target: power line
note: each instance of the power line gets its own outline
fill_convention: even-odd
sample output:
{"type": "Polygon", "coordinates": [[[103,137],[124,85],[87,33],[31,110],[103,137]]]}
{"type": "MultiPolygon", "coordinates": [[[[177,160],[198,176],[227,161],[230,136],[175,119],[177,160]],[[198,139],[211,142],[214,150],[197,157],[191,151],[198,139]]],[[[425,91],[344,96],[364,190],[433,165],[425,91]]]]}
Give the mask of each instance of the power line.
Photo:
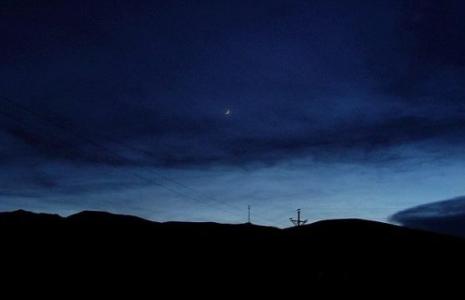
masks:
{"type": "MultiPolygon", "coordinates": [[[[111,149],[85,136],[83,136],[68,125],[37,113],[11,99],[2,96],[3,99],[10,104],[17,107],[40,120],[44,121],[48,124],[61,130],[68,130],[75,138],[80,139],[93,146],[113,155],[111,159],[116,163],[110,165],[115,168],[118,163],[132,163],[132,161],[127,159],[111,149]]],[[[143,181],[154,184],[182,197],[190,199],[190,200],[199,201],[199,199],[186,194],[177,190],[175,190],[159,182],[153,180],[132,171],[131,175],[143,181]]],[[[163,179],[186,189],[197,192],[193,188],[162,175],[156,174],[163,179]]],[[[238,210],[239,207],[233,206],[228,203],[209,196],[205,196],[202,198],[206,198],[215,203],[227,206],[231,209],[238,210]]],[[[135,151],[144,151],[113,139],[110,141],[135,151]]],[[[143,152],[147,154],[154,155],[146,151],[143,152]]],[[[151,168],[152,173],[157,173],[151,168]]],[[[100,161],[104,164],[109,162],[100,161]]],[[[203,204],[201,200],[201,204],[203,204]]]]}
{"type": "MultiPolygon", "coordinates": [[[[111,166],[115,167],[124,163],[131,164],[135,162],[128,159],[104,145],[101,144],[76,131],[76,128],[71,124],[60,121],[56,121],[63,119],[54,114],[54,118],[38,113],[19,103],[4,96],[0,96],[2,98],[7,102],[33,116],[37,119],[62,131],[66,130],[72,133],[72,135],[97,148],[99,148],[115,156],[112,160],[111,166]]],[[[133,176],[150,183],[160,186],[165,189],[182,197],[187,197],[194,201],[205,200],[222,205],[236,211],[244,211],[239,206],[233,205],[228,202],[223,201],[211,196],[203,194],[200,191],[185,184],[168,177],[153,169],[148,169],[151,173],[155,174],[158,178],[176,185],[192,193],[199,194],[196,196],[187,196],[183,193],[177,190],[171,189],[160,182],[157,182],[152,179],[149,179],[137,173],[133,172],[133,176]]],[[[141,149],[132,145],[118,140],[96,131],[92,133],[109,142],[120,146],[132,151],[136,151],[152,157],[156,157],[155,153],[141,149]]],[[[262,216],[261,219],[275,224],[276,220],[265,217],[262,216]]],[[[99,160],[104,164],[108,164],[107,161],[99,160]]]]}

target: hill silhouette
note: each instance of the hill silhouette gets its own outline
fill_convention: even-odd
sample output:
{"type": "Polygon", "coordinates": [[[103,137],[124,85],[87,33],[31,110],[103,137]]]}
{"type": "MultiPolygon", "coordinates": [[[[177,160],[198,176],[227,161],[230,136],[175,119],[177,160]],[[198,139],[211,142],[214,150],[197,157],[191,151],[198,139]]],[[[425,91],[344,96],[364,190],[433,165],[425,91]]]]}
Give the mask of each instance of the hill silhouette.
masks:
{"type": "Polygon", "coordinates": [[[303,226],[284,229],[247,224],[192,223],[188,222],[154,222],[133,216],[119,215],[102,212],[85,211],[68,217],[19,211],[0,213],[1,255],[9,258],[4,267],[10,274],[29,270],[26,274],[41,277],[36,271],[47,269],[57,270],[64,276],[76,276],[80,271],[96,279],[131,282],[144,282],[156,275],[142,275],[146,272],[154,272],[166,280],[175,278],[176,282],[203,280],[244,280],[267,279],[269,283],[279,281],[290,274],[305,273],[296,282],[304,280],[308,284],[325,282],[338,283],[383,282],[387,280],[442,280],[452,277],[464,267],[465,240],[458,238],[376,222],[355,219],[322,221],[303,226]],[[237,272],[242,275],[236,279],[237,272]]]}

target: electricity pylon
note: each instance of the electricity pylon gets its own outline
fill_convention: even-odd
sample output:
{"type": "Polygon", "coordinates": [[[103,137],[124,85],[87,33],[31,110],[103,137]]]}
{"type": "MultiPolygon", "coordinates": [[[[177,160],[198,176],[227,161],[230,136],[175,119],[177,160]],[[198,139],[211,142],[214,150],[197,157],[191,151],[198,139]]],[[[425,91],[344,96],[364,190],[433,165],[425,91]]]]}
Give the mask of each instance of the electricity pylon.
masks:
{"type": "Polygon", "coordinates": [[[297,219],[291,218],[290,219],[290,220],[294,226],[300,226],[306,224],[308,220],[307,219],[303,220],[301,220],[301,209],[297,209],[297,219]]]}
{"type": "Polygon", "coordinates": [[[248,224],[251,224],[251,207],[252,206],[248,205],[248,224]]]}

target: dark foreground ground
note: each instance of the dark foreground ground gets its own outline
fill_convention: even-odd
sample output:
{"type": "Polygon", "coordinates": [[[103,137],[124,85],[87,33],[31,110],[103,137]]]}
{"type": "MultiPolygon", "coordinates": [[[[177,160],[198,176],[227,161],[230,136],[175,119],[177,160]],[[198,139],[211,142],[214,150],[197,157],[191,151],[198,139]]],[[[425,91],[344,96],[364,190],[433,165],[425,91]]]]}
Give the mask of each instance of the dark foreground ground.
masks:
{"type": "Polygon", "coordinates": [[[373,284],[388,287],[393,284],[423,284],[450,283],[462,280],[465,268],[465,240],[381,223],[359,220],[334,220],[319,222],[298,228],[280,229],[247,224],[233,225],[210,223],[157,223],[134,217],[95,212],[84,212],[65,218],[56,215],[38,214],[22,211],[0,213],[0,229],[3,284],[16,283],[34,283],[39,286],[55,288],[64,286],[76,291],[89,286],[96,286],[114,292],[121,288],[148,289],[156,293],[169,287],[171,293],[185,292],[190,289],[205,291],[221,286],[225,295],[250,287],[260,290],[272,291],[286,283],[296,289],[306,291],[313,286],[329,285],[335,289],[345,287],[369,288],[373,284]]]}

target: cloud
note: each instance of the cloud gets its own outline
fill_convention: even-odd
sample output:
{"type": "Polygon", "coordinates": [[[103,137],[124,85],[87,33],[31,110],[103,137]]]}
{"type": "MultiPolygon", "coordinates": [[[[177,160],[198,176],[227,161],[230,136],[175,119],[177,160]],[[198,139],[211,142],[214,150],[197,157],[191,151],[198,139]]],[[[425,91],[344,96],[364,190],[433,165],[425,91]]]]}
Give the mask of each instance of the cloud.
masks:
{"type": "MultiPolygon", "coordinates": [[[[139,166],[187,167],[191,166],[228,165],[244,166],[255,163],[273,164],[290,158],[311,157],[317,160],[330,161],[353,161],[359,163],[379,162],[387,157],[402,159],[402,155],[396,155],[390,150],[399,146],[420,143],[430,143],[431,149],[440,145],[445,149],[462,144],[461,139],[465,130],[465,119],[458,117],[443,118],[409,115],[375,120],[346,120],[328,127],[319,128],[304,121],[297,125],[297,129],[288,128],[284,125],[280,127],[271,127],[262,135],[244,130],[248,124],[241,122],[240,117],[233,126],[218,120],[205,121],[207,125],[197,128],[192,125],[187,132],[181,127],[150,136],[136,129],[129,133],[130,138],[118,135],[118,131],[98,133],[99,129],[87,131],[77,127],[42,126],[8,123],[3,136],[16,141],[5,145],[3,151],[3,156],[34,157],[46,160],[60,160],[92,165],[139,166]],[[18,151],[18,144],[22,146],[22,150],[18,151]],[[232,128],[239,131],[233,133],[232,128]]],[[[423,147],[423,151],[427,152],[429,147],[423,147]]],[[[38,119],[39,124],[44,120],[38,119]]]]}
{"type": "Polygon", "coordinates": [[[398,212],[390,217],[391,221],[408,227],[459,236],[465,237],[465,196],[422,205],[398,212]]]}
{"type": "MultiPolygon", "coordinates": [[[[45,179],[39,175],[43,166],[58,164],[80,166],[94,173],[75,175],[91,186],[89,190],[105,189],[113,184],[91,184],[100,175],[95,169],[109,166],[122,170],[137,168],[206,168],[224,166],[240,168],[275,165],[289,160],[308,158],[321,162],[387,165],[409,159],[399,148],[404,146],[417,147],[416,157],[446,155],[464,143],[465,121],[462,116],[464,29],[457,12],[463,11],[460,3],[437,4],[430,1],[359,3],[348,5],[343,1],[335,6],[325,1],[311,2],[274,0],[231,4],[215,1],[193,4],[177,1],[166,3],[143,1],[133,4],[127,1],[71,1],[40,6],[6,1],[0,16],[0,28],[8,28],[2,35],[0,91],[20,105],[8,104],[0,98],[0,158],[5,173],[17,172],[24,179],[10,186],[56,191],[87,190],[81,185],[72,185],[62,181],[57,173],[45,179]],[[224,118],[224,108],[232,108],[231,118],[224,118]]],[[[134,184],[122,181],[122,188],[134,184]]]]}

